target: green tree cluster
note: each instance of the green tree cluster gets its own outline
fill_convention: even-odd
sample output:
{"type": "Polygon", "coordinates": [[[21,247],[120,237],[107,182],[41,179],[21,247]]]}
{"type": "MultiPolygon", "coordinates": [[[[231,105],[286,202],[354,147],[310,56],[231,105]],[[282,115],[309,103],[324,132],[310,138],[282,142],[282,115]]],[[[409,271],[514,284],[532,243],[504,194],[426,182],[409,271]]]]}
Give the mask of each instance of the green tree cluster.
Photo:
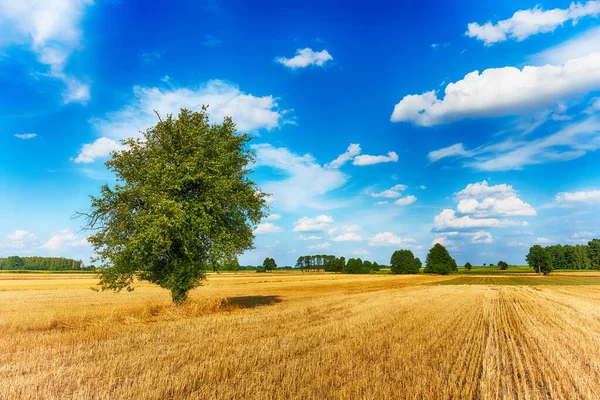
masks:
{"type": "Polygon", "coordinates": [[[498,262],[498,266],[500,267],[500,270],[507,270],[509,266],[506,262],[501,260],[501,261],[498,262]]]}
{"type": "Polygon", "coordinates": [[[11,256],[6,258],[0,258],[0,270],[79,270],[84,268],[83,262],[80,260],[76,260],[68,258],[58,257],[36,257],[38,256],[28,257],[11,256]]]}
{"type": "Polygon", "coordinates": [[[442,245],[440,243],[436,243],[430,250],[427,256],[426,261],[426,267],[424,270],[425,273],[431,273],[445,275],[458,270],[456,262],[450,255],[446,248],[442,245]]]}
{"type": "Polygon", "coordinates": [[[263,267],[265,271],[271,272],[278,267],[274,259],[272,258],[267,257],[263,262],[263,267]]]}
{"type": "Polygon", "coordinates": [[[390,263],[391,267],[391,272],[394,274],[415,274],[419,273],[420,265],[420,259],[417,265],[414,256],[411,250],[396,250],[391,257],[390,263]]]}

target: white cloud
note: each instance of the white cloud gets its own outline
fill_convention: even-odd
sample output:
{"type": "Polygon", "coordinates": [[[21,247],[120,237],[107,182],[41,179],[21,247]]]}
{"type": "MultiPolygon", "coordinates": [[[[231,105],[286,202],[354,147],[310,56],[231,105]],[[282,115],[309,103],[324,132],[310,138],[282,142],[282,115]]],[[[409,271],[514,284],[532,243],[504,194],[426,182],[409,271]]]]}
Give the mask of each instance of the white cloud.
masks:
{"type": "Polygon", "coordinates": [[[326,242],[319,244],[308,246],[308,249],[311,250],[329,249],[331,246],[331,244],[330,243],[326,241],[326,242]]]}
{"type": "Polygon", "coordinates": [[[432,246],[437,243],[441,244],[446,247],[449,247],[453,250],[458,250],[461,244],[463,244],[462,239],[465,238],[470,238],[470,243],[475,244],[488,244],[493,243],[493,238],[491,234],[492,233],[482,230],[474,232],[460,232],[456,231],[444,232],[437,233],[435,237],[432,242],[432,246]]]}
{"type": "Polygon", "coordinates": [[[47,76],[61,80],[66,87],[63,94],[64,103],[76,102],[85,103],[90,99],[89,86],[66,74],[65,69],[68,59],[72,53],[80,48],[82,35],[81,22],[86,9],[95,3],[91,0],[64,0],[24,1],[0,0],[0,48],[12,45],[20,45],[27,44],[36,55],[39,62],[49,68],[47,76]]]}
{"type": "Polygon", "coordinates": [[[564,192],[558,193],[555,197],[555,202],[561,205],[569,206],[574,205],[591,204],[600,203],[600,190],[592,190],[590,191],[564,192]]]}
{"type": "Polygon", "coordinates": [[[294,223],[294,227],[293,231],[300,232],[318,232],[327,230],[332,222],[333,222],[333,218],[327,215],[321,214],[316,217],[312,218],[306,217],[307,216],[301,218],[294,223]]]}
{"type": "Polygon", "coordinates": [[[255,228],[254,233],[256,235],[262,235],[281,232],[283,231],[283,229],[271,223],[267,222],[265,223],[261,223],[255,228]]]}
{"type": "Polygon", "coordinates": [[[494,144],[480,147],[466,153],[474,159],[464,162],[465,166],[484,171],[520,170],[529,165],[572,160],[583,156],[589,152],[600,148],[600,140],[597,135],[600,130],[600,120],[595,115],[582,121],[573,123],[550,135],[529,141],[522,140],[516,141],[511,138],[494,144]]]}
{"type": "Polygon", "coordinates": [[[17,138],[25,140],[33,139],[33,138],[37,137],[37,134],[33,133],[29,133],[25,134],[15,134],[14,136],[17,138]]]}
{"type": "Polygon", "coordinates": [[[347,232],[349,233],[342,234],[337,236],[332,239],[332,241],[337,242],[359,241],[361,241],[364,239],[361,236],[353,232],[347,232]]]}
{"type": "Polygon", "coordinates": [[[266,217],[262,219],[265,221],[271,221],[278,220],[282,217],[278,214],[270,214],[266,217]]]}
{"type": "Polygon", "coordinates": [[[592,99],[589,106],[583,113],[590,114],[590,115],[600,111],[600,98],[597,97],[592,99]]]}
{"type": "Polygon", "coordinates": [[[379,201],[375,204],[380,205],[388,204],[388,201],[379,201]]]}
{"type": "Polygon", "coordinates": [[[72,160],[76,163],[93,163],[96,159],[108,157],[113,151],[121,151],[126,147],[106,137],[102,137],[89,144],[84,144],[79,152],[78,156],[72,160]]]}
{"type": "Polygon", "coordinates": [[[431,151],[428,155],[428,159],[432,162],[435,162],[439,160],[447,157],[462,156],[467,156],[471,154],[465,150],[462,143],[458,143],[438,150],[431,151]]]}
{"type": "Polygon", "coordinates": [[[401,196],[400,192],[406,190],[408,186],[400,184],[398,184],[387,190],[383,191],[379,193],[370,193],[370,196],[375,198],[379,197],[388,198],[396,198],[401,196]]]}
{"type": "Polygon", "coordinates": [[[289,211],[294,211],[301,207],[308,207],[316,209],[328,209],[337,207],[338,203],[324,199],[325,194],[344,185],[348,179],[346,175],[337,169],[325,168],[318,164],[310,154],[301,156],[293,153],[285,148],[277,148],[267,144],[254,146],[256,153],[256,167],[268,166],[284,173],[287,177],[283,180],[262,182],[261,187],[264,192],[274,195],[272,201],[278,208],[289,211]]]}
{"type": "Polygon", "coordinates": [[[292,249],[288,251],[288,254],[292,254],[296,253],[296,249],[292,249]]]}
{"type": "Polygon", "coordinates": [[[36,236],[32,233],[25,230],[18,230],[13,233],[8,235],[7,235],[5,239],[0,241],[0,248],[15,249],[25,249],[32,246],[36,243],[36,236]]]}
{"type": "Polygon", "coordinates": [[[552,240],[544,237],[538,237],[535,242],[538,244],[548,244],[553,242],[552,240]]]}
{"type": "Polygon", "coordinates": [[[355,157],[355,156],[359,155],[361,151],[360,144],[350,144],[346,151],[331,162],[325,165],[325,167],[334,168],[338,168],[342,166],[355,157]]]}
{"type": "Polygon", "coordinates": [[[349,224],[341,226],[340,230],[341,230],[344,232],[357,232],[361,230],[361,228],[359,225],[353,224],[349,224]]]}
{"type": "Polygon", "coordinates": [[[43,248],[51,250],[60,250],[66,247],[79,247],[88,246],[89,244],[86,239],[81,239],[67,229],[54,233],[49,240],[42,245],[43,248]]]}
{"type": "Polygon", "coordinates": [[[296,237],[296,240],[301,240],[305,241],[310,240],[321,240],[322,238],[322,237],[314,235],[307,236],[299,235],[300,236],[296,237]]]}
{"type": "Polygon", "coordinates": [[[249,132],[264,129],[270,130],[279,127],[286,111],[279,109],[276,99],[272,96],[259,97],[242,92],[236,85],[225,81],[217,80],[212,80],[197,88],[172,88],[166,89],[155,87],[145,87],[137,86],[133,88],[134,100],[119,111],[108,113],[105,118],[94,118],[91,122],[104,140],[111,140],[116,143],[120,139],[136,137],[140,137],[140,132],[156,125],[158,121],[154,110],[158,111],[162,116],[169,114],[177,115],[182,107],[192,110],[200,110],[203,105],[208,105],[211,122],[221,122],[227,116],[231,117],[240,131],[249,132]]]}
{"type": "Polygon", "coordinates": [[[489,186],[486,180],[478,183],[470,184],[464,189],[455,195],[459,200],[457,207],[457,211],[461,214],[476,217],[493,217],[502,216],[506,217],[517,216],[537,216],[536,211],[528,204],[517,197],[517,193],[511,185],[503,184],[489,186]]]}
{"type": "Polygon", "coordinates": [[[600,89],[600,52],[594,52],[581,57],[569,60],[561,65],[526,66],[521,69],[513,67],[493,68],[487,69],[482,72],[474,71],[468,74],[461,80],[446,86],[443,98],[439,99],[435,90],[418,95],[406,95],[395,107],[391,118],[391,122],[408,122],[422,126],[431,126],[450,122],[466,118],[491,117],[529,113],[534,110],[550,106],[558,100],[600,89]]]}
{"type": "Polygon", "coordinates": [[[313,65],[317,66],[322,67],[329,61],[334,60],[327,50],[316,52],[309,48],[305,48],[303,49],[298,49],[295,56],[291,58],[281,57],[277,57],[275,61],[291,69],[304,68],[313,65]]]}
{"type": "Polygon", "coordinates": [[[530,36],[542,33],[552,32],[558,27],[571,20],[574,26],[580,19],[587,16],[596,17],[600,14],[600,1],[589,1],[586,3],[571,3],[570,8],[562,9],[543,10],[539,5],[531,9],[522,10],[515,12],[511,18],[499,21],[494,24],[490,21],[482,25],[475,22],[468,24],[468,29],[465,35],[483,41],[487,46],[510,39],[514,39],[520,41],[524,40],[530,36]]]}
{"type": "Polygon", "coordinates": [[[416,242],[416,240],[412,238],[408,237],[409,238],[404,238],[397,236],[390,232],[383,232],[375,235],[374,237],[370,239],[369,244],[371,246],[384,246],[403,245],[408,246],[412,243],[416,242]]]}
{"type": "Polygon", "coordinates": [[[514,226],[528,226],[526,222],[513,221],[505,219],[501,220],[494,218],[472,218],[467,215],[461,217],[457,217],[455,211],[449,209],[445,209],[434,218],[434,231],[452,231],[469,229],[488,228],[494,227],[499,228],[514,226]]]}
{"type": "Polygon", "coordinates": [[[572,235],[571,238],[572,239],[586,239],[590,240],[593,238],[594,234],[594,233],[586,231],[580,231],[582,232],[577,232],[572,235]]]}
{"type": "Polygon", "coordinates": [[[417,199],[415,196],[411,195],[404,197],[394,201],[394,204],[399,205],[409,205],[415,202],[417,199]]]}
{"type": "Polygon", "coordinates": [[[420,189],[422,190],[426,190],[427,188],[428,187],[424,185],[420,185],[420,189]]]}
{"type": "Polygon", "coordinates": [[[581,35],[555,46],[547,49],[530,57],[530,61],[536,65],[543,65],[548,64],[559,65],[563,64],[569,60],[581,57],[591,53],[600,51],[600,26],[589,30],[581,35]]]}
{"type": "Polygon", "coordinates": [[[360,166],[372,165],[381,163],[394,162],[398,162],[398,156],[395,152],[391,151],[386,156],[382,155],[377,156],[369,155],[359,155],[354,158],[353,165],[360,166]]]}

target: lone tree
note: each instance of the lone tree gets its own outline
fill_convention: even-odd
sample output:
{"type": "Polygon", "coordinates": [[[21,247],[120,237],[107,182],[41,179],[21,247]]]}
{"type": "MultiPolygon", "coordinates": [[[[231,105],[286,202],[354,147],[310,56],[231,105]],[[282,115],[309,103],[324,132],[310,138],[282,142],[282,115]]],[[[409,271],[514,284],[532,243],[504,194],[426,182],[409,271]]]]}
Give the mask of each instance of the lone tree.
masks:
{"type": "Polygon", "coordinates": [[[419,268],[416,268],[414,256],[411,250],[398,250],[393,253],[390,261],[391,267],[391,272],[394,274],[415,274],[419,272],[419,268]]]}
{"type": "Polygon", "coordinates": [[[472,268],[472,264],[471,266],[470,262],[466,262],[464,266],[467,271],[470,271],[472,268]]]}
{"type": "Polygon", "coordinates": [[[105,165],[115,173],[117,181],[114,187],[102,186],[98,197],[91,196],[91,211],[85,214],[88,228],[95,232],[89,239],[97,255],[96,261],[101,262],[100,282],[103,289],[120,290],[124,288],[130,289],[135,278],[149,281],[170,290],[174,302],[180,303],[186,300],[188,292],[199,285],[213,265],[223,263],[253,247],[253,228],[266,215],[265,196],[249,177],[255,153],[248,146],[251,136],[237,132],[234,122],[227,116],[221,124],[210,124],[207,107],[198,112],[182,109],[176,119],[169,115],[144,133],[142,138],[123,140],[124,150],[113,152],[112,157],[105,165]]]}
{"type": "Polygon", "coordinates": [[[549,252],[539,245],[533,245],[530,249],[526,257],[526,260],[529,266],[531,266],[536,272],[541,273],[548,275],[552,270],[552,259],[549,252]]]}
{"type": "Polygon", "coordinates": [[[442,244],[436,243],[430,250],[427,256],[426,261],[426,267],[424,272],[428,273],[432,273],[446,275],[458,269],[455,261],[450,255],[447,250],[442,244]]]}
{"type": "Polygon", "coordinates": [[[276,267],[277,269],[277,265],[274,259],[272,258],[270,258],[266,257],[263,263],[263,267],[265,270],[266,271],[273,271],[276,267]]]}
{"type": "Polygon", "coordinates": [[[500,261],[499,260],[498,265],[500,268],[500,270],[507,270],[508,268],[508,263],[507,263],[504,261],[500,261]]]}

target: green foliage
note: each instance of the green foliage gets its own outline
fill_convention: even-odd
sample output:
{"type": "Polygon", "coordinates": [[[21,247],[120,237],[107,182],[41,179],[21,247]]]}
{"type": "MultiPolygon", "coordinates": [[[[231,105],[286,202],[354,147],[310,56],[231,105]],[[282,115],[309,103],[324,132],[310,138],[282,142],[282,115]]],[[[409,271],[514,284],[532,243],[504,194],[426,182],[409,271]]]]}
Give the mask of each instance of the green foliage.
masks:
{"type": "Polygon", "coordinates": [[[432,273],[445,275],[458,270],[456,262],[450,255],[447,250],[442,244],[436,243],[430,250],[427,256],[426,261],[426,267],[424,271],[426,273],[432,273]]]}
{"type": "Polygon", "coordinates": [[[170,290],[174,302],[183,302],[187,297],[187,292],[199,285],[209,267],[232,258],[253,247],[253,228],[265,215],[265,196],[249,178],[254,155],[248,144],[252,138],[248,135],[236,133],[235,123],[229,118],[225,118],[222,124],[210,124],[208,114],[204,106],[200,112],[193,112],[183,109],[176,119],[170,115],[142,134],[144,138],[124,140],[125,150],[113,153],[106,166],[116,174],[117,182],[114,187],[102,186],[99,197],[91,197],[91,211],[87,214],[88,228],[95,232],[89,239],[101,264],[101,283],[104,289],[120,290],[129,287],[135,278],[150,281],[170,290]]]}
{"type": "Polygon", "coordinates": [[[503,261],[499,261],[498,264],[498,265],[500,268],[500,270],[507,270],[509,265],[507,265],[509,264],[503,261]]]}
{"type": "Polygon", "coordinates": [[[379,272],[381,270],[381,266],[376,262],[373,262],[372,267],[372,271],[377,272],[379,272]]]}
{"type": "Polygon", "coordinates": [[[414,260],[414,264],[416,272],[417,273],[419,272],[422,267],[422,263],[420,259],[417,256],[414,260]]]}
{"type": "MultiPolygon", "coordinates": [[[[26,257],[12,256],[7,258],[0,258],[0,270],[44,270],[53,271],[80,270],[83,266],[82,260],[77,260],[59,257],[39,257],[35,256],[31,257],[26,257]]],[[[94,269],[91,265],[88,269],[94,269]]]]}
{"type": "Polygon", "coordinates": [[[591,267],[591,268],[596,269],[600,269],[600,239],[594,239],[588,242],[588,251],[591,267]]]}
{"type": "Polygon", "coordinates": [[[274,259],[272,258],[270,258],[266,257],[263,263],[263,268],[267,271],[273,271],[276,267],[277,269],[277,265],[274,259]]]}
{"type": "Polygon", "coordinates": [[[267,270],[263,267],[257,267],[256,270],[257,273],[265,273],[266,271],[267,270]]]}
{"type": "Polygon", "coordinates": [[[545,275],[549,274],[552,270],[552,257],[549,252],[539,245],[535,245],[530,248],[529,252],[526,257],[526,260],[529,266],[533,268],[536,272],[541,273],[545,275]]]}
{"type": "Polygon", "coordinates": [[[467,271],[470,271],[472,268],[472,266],[470,262],[466,262],[464,266],[467,271]]]}
{"type": "Polygon", "coordinates": [[[408,250],[398,250],[393,253],[390,260],[391,270],[392,274],[415,274],[419,272],[419,268],[416,268],[415,259],[412,251],[408,250]]]}
{"type": "Polygon", "coordinates": [[[352,258],[348,260],[343,272],[349,274],[367,274],[371,272],[370,262],[367,261],[367,266],[364,265],[363,261],[359,258],[356,259],[352,258]]]}

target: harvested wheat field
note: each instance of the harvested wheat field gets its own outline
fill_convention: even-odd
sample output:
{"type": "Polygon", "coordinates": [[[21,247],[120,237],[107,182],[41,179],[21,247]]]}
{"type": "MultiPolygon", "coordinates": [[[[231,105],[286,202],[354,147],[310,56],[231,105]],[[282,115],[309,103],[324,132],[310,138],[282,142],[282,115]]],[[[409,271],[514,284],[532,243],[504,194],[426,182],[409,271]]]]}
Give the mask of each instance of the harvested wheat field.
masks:
{"type": "Polygon", "coordinates": [[[211,275],[206,285],[194,291],[190,303],[179,307],[170,304],[169,292],[143,283],[133,292],[116,294],[89,290],[96,282],[94,277],[80,275],[0,274],[0,399],[44,398],[149,398],[272,399],[276,398],[333,399],[434,398],[577,398],[600,399],[600,286],[571,284],[563,285],[434,284],[457,277],[368,275],[364,276],[283,273],[267,274],[239,274],[211,275]]]}

